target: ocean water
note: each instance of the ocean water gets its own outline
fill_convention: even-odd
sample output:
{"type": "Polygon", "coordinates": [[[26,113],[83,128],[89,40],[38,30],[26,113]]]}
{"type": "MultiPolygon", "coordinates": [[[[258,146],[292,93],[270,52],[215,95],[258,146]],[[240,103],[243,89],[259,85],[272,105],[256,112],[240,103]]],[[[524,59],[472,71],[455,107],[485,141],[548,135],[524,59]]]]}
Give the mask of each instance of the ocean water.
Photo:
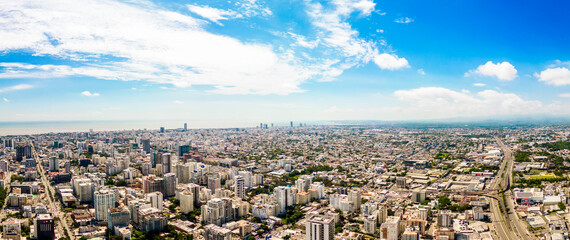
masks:
{"type": "MultiPolygon", "coordinates": [[[[53,121],[21,122],[0,122],[0,136],[13,135],[22,135],[48,133],[71,132],[86,132],[91,130],[96,131],[125,130],[137,130],[141,129],[158,130],[161,126],[170,129],[183,128],[185,121],[179,120],[169,120],[167,121],[53,121]]],[[[186,121],[189,129],[208,128],[235,128],[256,127],[258,123],[250,122],[220,121],[218,120],[202,120],[198,121],[186,121]]]]}

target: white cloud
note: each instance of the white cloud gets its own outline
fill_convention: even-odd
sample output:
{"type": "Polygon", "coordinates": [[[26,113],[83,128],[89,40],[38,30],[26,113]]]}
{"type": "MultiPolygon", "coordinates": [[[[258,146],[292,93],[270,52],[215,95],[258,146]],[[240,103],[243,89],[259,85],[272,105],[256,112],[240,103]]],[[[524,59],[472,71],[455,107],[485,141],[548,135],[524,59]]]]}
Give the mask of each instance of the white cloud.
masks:
{"type": "Polygon", "coordinates": [[[81,95],[89,97],[96,97],[101,95],[98,93],[92,93],[89,91],[83,91],[81,94],[81,95]]]}
{"type": "Polygon", "coordinates": [[[552,114],[553,112],[560,113],[569,113],[569,110],[564,110],[564,104],[556,103],[546,105],[539,101],[523,99],[517,95],[512,93],[506,93],[493,90],[486,90],[475,93],[471,93],[468,91],[456,91],[439,87],[423,87],[409,90],[399,90],[394,92],[394,96],[406,105],[400,109],[401,113],[410,115],[414,114],[419,118],[439,118],[462,117],[492,117],[514,115],[520,115],[544,113],[552,114]]]}
{"type": "MultiPolygon", "coordinates": [[[[0,78],[37,78],[80,75],[110,80],[141,80],[184,87],[195,85],[210,85],[214,87],[213,92],[225,94],[287,94],[304,91],[298,86],[304,81],[316,77],[325,70],[315,71],[313,66],[300,62],[295,62],[269,45],[256,43],[245,43],[234,38],[208,32],[202,28],[203,21],[176,12],[164,10],[150,3],[123,2],[106,0],[46,0],[33,2],[9,1],[1,3],[0,12],[0,51],[25,50],[35,55],[58,57],[75,61],[80,66],[14,64],[0,71],[0,78]],[[105,13],[105,17],[101,17],[101,13],[105,13]]],[[[253,0],[245,0],[240,5],[244,15],[267,15],[272,13],[253,0]]]]}
{"type": "Polygon", "coordinates": [[[491,61],[489,61],[483,65],[478,66],[478,68],[474,70],[470,70],[469,72],[465,73],[465,76],[470,76],[471,74],[475,74],[492,77],[495,77],[502,81],[509,81],[514,80],[517,76],[517,71],[513,65],[508,62],[497,63],[495,64],[491,61]]]}
{"type": "Polygon", "coordinates": [[[8,87],[0,88],[0,92],[3,92],[16,91],[29,89],[34,87],[33,85],[27,84],[19,84],[17,85],[16,85],[8,87]]]}
{"type": "Polygon", "coordinates": [[[10,102],[9,99],[8,99],[4,97],[3,100],[5,102],[10,102]]]}
{"type": "Polygon", "coordinates": [[[422,75],[425,75],[426,74],[424,70],[422,69],[418,69],[417,72],[422,75]]]}
{"type": "Polygon", "coordinates": [[[570,93],[562,93],[558,95],[559,97],[566,98],[570,98],[570,93]]]}
{"type": "Polygon", "coordinates": [[[374,57],[374,61],[381,69],[394,70],[405,68],[409,67],[407,60],[404,58],[400,58],[397,56],[393,54],[382,53],[382,54],[377,55],[374,57]]]}
{"type": "Polygon", "coordinates": [[[396,19],[395,18],[394,22],[403,24],[407,24],[412,22],[415,21],[411,18],[407,17],[401,17],[396,19]]]}
{"type": "Polygon", "coordinates": [[[487,85],[483,83],[474,83],[473,86],[479,87],[483,87],[487,85]]]}
{"type": "Polygon", "coordinates": [[[225,10],[214,8],[207,6],[187,5],[188,9],[192,12],[198,15],[211,21],[221,25],[219,21],[222,20],[226,20],[229,18],[238,17],[241,16],[236,13],[236,12],[229,10],[225,10]]]}
{"type": "MultiPolygon", "coordinates": [[[[332,56],[332,63],[322,64],[322,68],[315,68],[320,70],[324,78],[328,77],[333,78],[341,74],[344,70],[363,63],[367,63],[372,60],[378,63],[377,58],[381,63],[380,68],[394,70],[402,67],[401,65],[407,66],[407,61],[403,58],[399,58],[393,54],[384,53],[380,54],[377,42],[361,38],[358,31],[354,29],[348,22],[348,18],[357,14],[361,17],[370,16],[374,10],[376,4],[370,0],[335,0],[325,6],[318,2],[308,4],[309,8],[307,13],[311,17],[312,23],[317,28],[318,44],[328,48],[325,52],[339,52],[337,56],[332,56]],[[319,69],[329,69],[323,72],[319,69]]],[[[383,45],[382,41],[379,45],[383,45]]]]}
{"type": "Polygon", "coordinates": [[[549,85],[559,86],[570,85],[570,71],[568,68],[562,67],[558,67],[556,68],[549,68],[543,71],[539,74],[535,72],[535,76],[538,77],[538,80],[544,82],[549,85]]]}
{"type": "Polygon", "coordinates": [[[178,104],[184,104],[184,101],[176,100],[174,101],[173,102],[173,103],[178,104]]]}

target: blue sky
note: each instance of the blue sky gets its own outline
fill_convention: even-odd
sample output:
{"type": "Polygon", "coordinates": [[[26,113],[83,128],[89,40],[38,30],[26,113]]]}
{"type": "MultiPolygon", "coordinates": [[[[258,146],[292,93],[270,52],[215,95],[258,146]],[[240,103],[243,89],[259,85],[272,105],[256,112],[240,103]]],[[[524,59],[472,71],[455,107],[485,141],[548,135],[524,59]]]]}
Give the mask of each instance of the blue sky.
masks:
{"type": "Polygon", "coordinates": [[[182,1],[46,0],[29,2],[0,0],[0,121],[121,120],[180,120],[232,122],[273,122],[331,120],[418,120],[452,118],[488,118],[544,115],[568,117],[570,92],[570,27],[569,3],[564,1],[404,1],[343,0],[321,1],[299,0],[182,1]]]}

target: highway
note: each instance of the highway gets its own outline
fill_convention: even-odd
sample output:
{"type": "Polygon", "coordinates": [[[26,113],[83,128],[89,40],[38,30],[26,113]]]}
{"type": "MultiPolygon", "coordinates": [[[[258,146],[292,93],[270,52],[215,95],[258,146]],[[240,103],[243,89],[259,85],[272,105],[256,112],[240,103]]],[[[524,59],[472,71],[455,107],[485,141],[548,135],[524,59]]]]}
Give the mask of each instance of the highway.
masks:
{"type": "MultiPolygon", "coordinates": [[[[502,199],[498,195],[498,191],[503,191],[505,186],[509,185],[508,179],[503,177],[506,175],[512,175],[510,171],[508,171],[510,165],[509,163],[509,159],[503,158],[500,169],[488,188],[490,194],[498,197],[489,197],[490,203],[491,219],[495,228],[495,232],[499,239],[507,240],[519,238],[513,234],[509,223],[506,216],[507,216],[504,205],[502,208],[504,212],[501,212],[501,208],[498,206],[502,205],[502,199]]],[[[496,142],[500,141],[498,138],[496,142]]]]}
{"type": "Polygon", "coordinates": [[[49,204],[49,209],[52,211],[54,218],[57,217],[59,218],[59,224],[56,224],[57,231],[60,233],[59,238],[65,236],[62,226],[70,234],[68,234],[71,240],[75,240],[75,237],[73,233],[70,229],[68,225],[66,217],[61,208],[61,204],[57,203],[57,205],[51,198],[55,199],[55,191],[48,180],[45,174],[45,171],[39,157],[32,142],[32,147],[33,155],[36,160],[38,169],[41,175],[41,179],[42,183],[45,187],[45,193],[50,195],[46,197],[49,204]]]}
{"type": "MultiPolygon", "coordinates": [[[[525,222],[522,222],[519,218],[515,210],[515,204],[513,198],[511,189],[506,189],[504,196],[508,210],[508,214],[505,216],[505,220],[509,222],[511,226],[513,226],[514,230],[520,239],[529,240],[536,239],[529,233],[525,222]]],[[[513,167],[514,161],[514,157],[511,149],[504,144],[500,139],[497,139],[497,143],[500,145],[502,150],[504,154],[504,161],[507,165],[507,171],[505,175],[508,177],[503,179],[506,181],[505,186],[508,188],[513,181],[512,176],[513,167]]]]}

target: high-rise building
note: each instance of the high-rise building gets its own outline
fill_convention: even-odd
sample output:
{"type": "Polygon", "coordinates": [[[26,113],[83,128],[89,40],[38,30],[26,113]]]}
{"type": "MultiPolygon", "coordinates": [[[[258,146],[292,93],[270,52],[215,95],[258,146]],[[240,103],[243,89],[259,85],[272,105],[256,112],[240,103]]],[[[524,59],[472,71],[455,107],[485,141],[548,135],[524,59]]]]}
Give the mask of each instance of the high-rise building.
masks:
{"type": "Polygon", "coordinates": [[[377,219],[377,215],[371,215],[369,216],[364,218],[364,232],[369,234],[374,235],[376,234],[377,219]]]}
{"type": "Polygon", "coordinates": [[[165,133],[165,127],[160,127],[160,133],[165,133]]]}
{"type": "Polygon", "coordinates": [[[194,198],[193,203],[195,208],[200,207],[200,186],[196,184],[192,183],[186,185],[187,189],[192,192],[193,198],[194,198]]]}
{"type": "Polygon", "coordinates": [[[100,189],[94,193],[94,200],[95,214],[96,220],[101,221],[107,221],[108,219],[108,210],[115,207],[114,191],[113,191],[109,189],[100,189]]]}
{"type": "Polygon", "coordinates": [[[234,213],[232,205],[232,200],[228,198],[213,198],[206,203],[208,204],[203,205],[201,209],[202,221],[206,224],[215,224],[219,226],[234,219],[234,213]]]}
{"type": "Polygon", "coordinates": [[[190,151],[190,145],[186,145],[188,144],[184,145],[179,145],[178,148],[178,157],[182,157],[184,154],[185,153],[189,153],[190,151]]]}
{"type": "Polygon", "coordinates": [[[153,175],[149,175],[149,176],[143,178],[143,192],[146,193],[157,192],[157,191],[162,193],[165,194],[166,187],[164,178],[159,178],[153,175]]]}
{"type": "Polygon", "coordinates": [[[36,228],[36,235],[37,239],[47,240],[51,240],[55,239],[55,232],[54,228],[55,226],[53,218],[51,214],[38,214],[36,218],[35,224],[36,228]]]}
{"type": "Polygon", "coordinates": [[[175,170],[178,181],[178,183],[183,183],[181,184],[189,183],[190,181],[190,166],[191,165],[178,163],[176,166],[175,170]]]}
{"type": "Polygon", "coordinates": [[[312,177],[307,175],[302,175],[295,181],[295,185],[298,191],[307,192],[308,192],[309,189],[312,182],[312,177]]]}
{"type": "Polygon", "coordinates": [[[406,177],[396,177],[396,185],[400,188],[406,188],[407,186],[407,181],[406,177]]]}
{"type": "Polygon", "coordinates": [[[419,203],[423,202],[426,198],[426,191],[424,190],[416,190],[412,192],[412,198],[411,200],[417,203],[419,203]]]}
{"type": "Polygon", "coordinates": [[[388,208],[387,206],[380,206],[378,210],[378,223],[382,224],[382,223],[386,222],[388,216],[387,212],[388,208]]]}
{"type": "Polygon", "coordinates": [[[180,208],[181,213],[186,214],[194,210],[194,196],[192,192],[188,190],[185,190],[180,193],[179,194],[180,206],[181,210],[180,208]]]}
{"type": "Polygon", "coordinates": [[[437,222],[437,226],[440,227],[451,227],[453,226],[452,222],[452,218],[451,216],[452,212],[449,210],[440,210],[438,214],[437,222]]]}
{"type": "Polygon", "coordinates": [[[212,224],[211,224],[204,226],[204,236],[205,240],[230,240],[232,239],[231,234],[231,230],[212,224]]]}
{"type": "Polygon", "coordinates": [[[28,158],[32,158],[32,147],[29,145],[19,145],[17,146],[16,147],[16,161],[20,162],[25,159],[28,158]]]}
{"type": "Polygon", "coordinates": [[[349,194],[349,197],[350,199],[353,203],[354,210],[360,210],[362,201],[361,192],[358,190],[351,190],[349,194]]]}
{"type": "Polygon", "coordinates": [[[55,172],[59,171],[59,159],[55,156],[51,156],[49,159],[49,171],[51,172],[55,172]]]}
{"type": "MultiPolygon", "coordinates": [[[[221,188],[221,182],[220,177],[216,176],[211,176],[213,177],[208,177],[208,189],[209,189],[213,192],[215,192],[217,188],[218,189],[221,188]]],[[[237,193],[236,194],[237,196],[237,193]]]]}
{"type": "Polygon", "coordinates": [[[183,129],[185,133],[187,130],[187,123],[184,123],[184,129],[183,129]]]}
{"type": "Polygon", "coordinates": [[[243,176],[237,175],[235,177],[235,195],[240,198],[243,199],[245,196],[245,184],[243,176]]]}
{"type": "Polygon", "coordinates": [[[143,149],[144,152],[146,153],[150,153],[150,139],[142,139],[141,141],[143,149]]]}
{"type": "Polygon", "coordinates": [[[161,212],[163,209],[163,194],[160,192],[154,192],[146,194],[146,198],[147,202],[150,202],[150,205],[155,208],[159,209],[161,212]]]}
{"type": "Polygon", "coordinates": [[[152,168],[152,166],[150,162],[143,162],[142,165],[142,174],[143,176],[147,176],[149,175],[152,168]]]}
{"type": "Polygon", "coordinates": [[[0,171],[2,171],[6,173],[7,171],[8,173],[9,167],[9,162],[5,160],[0,160],[0,171]]]}
{"type": "Polygon", "coordinates": [[[399,239],[400,229],[400,217],[393,216],[389,216],[386,220],[386,222],[381,225],[380,234],[380,238],[388,240],[397,240],[399,239]]]}
{"type": "Polygon", "coordinates": [[[176,192],[176,188],[177,180],[176,175],[173,173],[167,173],[164,175],[165,187],[165,196],[168,197],[174,196],[176,192]]]}
{"type": "Polygon", "coordinates": [[[335,233],[334,231],[335,219],[333,216],[327,215],[310,215],[306,220],[306,240],[333,240],[335,233]]]}
{"type": "Polygon", "coordinates": [[[172,171],[172,156],[170,153],[166,153],[162,155],[162,161],[163,169],[163,173],[171,173],[172,171]]]}
{"type": "Polygon", "coordinates": [[[290,206],[294,205],[295,201],[294,193],[292,192],[290,187],[280,186],[279,186],[274,189],[275,197],[279,206],[279,210],[278,213],[285,213],[288,206],[290,206]]]}
{"type": "Polygon", "coordinates": [[[130,221],[130,214],[127,208],[112,208],[108,210],[108,228],[112,230],[116,227],[125,227],[129,225],[130,221]]]}
{"type": "Polygon", "coordinates": [[[4,239],[15,240],[20,240],[21,238],[21,223],[20,219],[14,218],[10,218],[2,222],[3,230],[3,237],[4,239]]]}

